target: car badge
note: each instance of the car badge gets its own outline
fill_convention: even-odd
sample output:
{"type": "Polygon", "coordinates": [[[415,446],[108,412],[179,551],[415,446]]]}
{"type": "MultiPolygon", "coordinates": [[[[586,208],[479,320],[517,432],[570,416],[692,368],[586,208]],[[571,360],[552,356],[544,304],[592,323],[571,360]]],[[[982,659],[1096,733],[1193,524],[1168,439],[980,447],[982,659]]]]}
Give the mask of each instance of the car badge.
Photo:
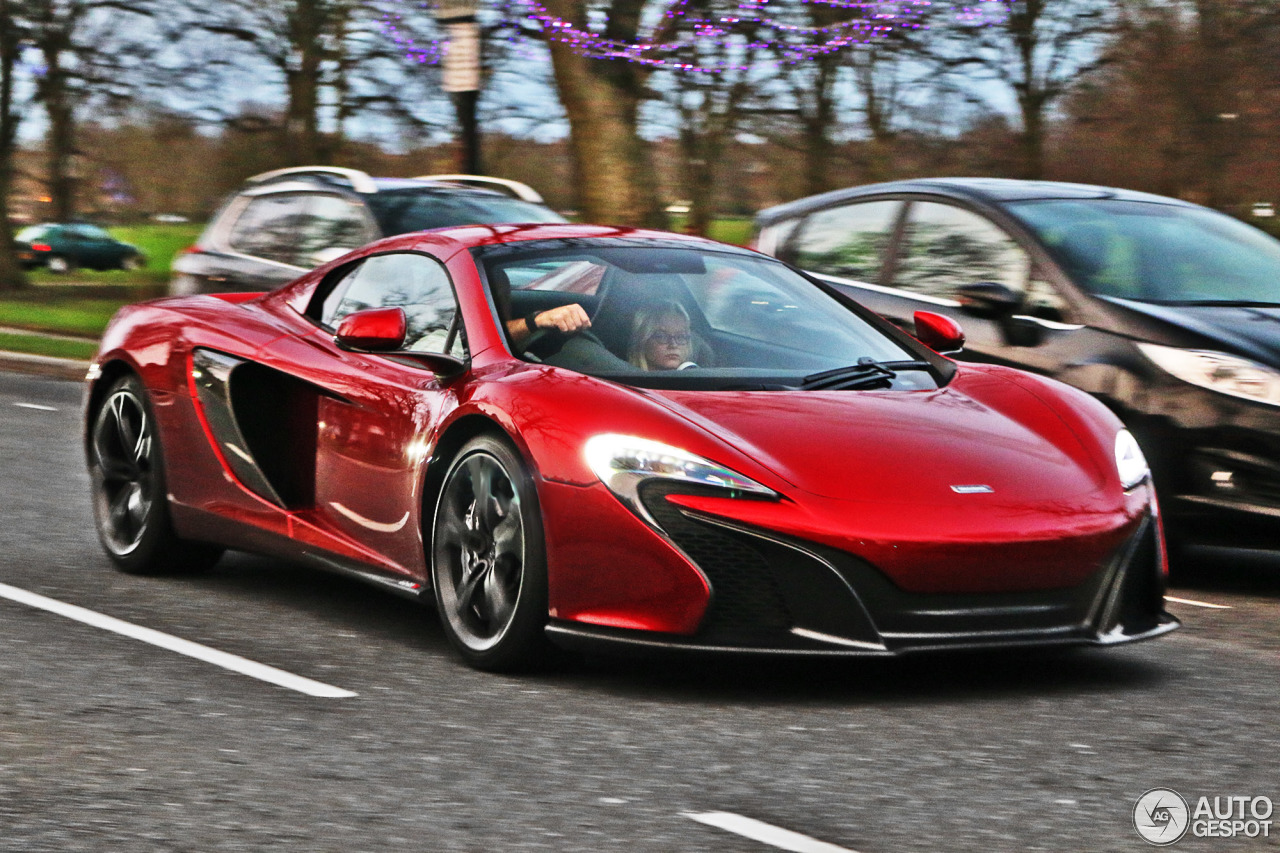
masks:
{"type": "Polygon", "coordinates": [[[990,485],[975,484],[973,485],[952,485],[950,488],[955,492],[959,494],[984,494],[993,493],[994,489],[990,485]]]}

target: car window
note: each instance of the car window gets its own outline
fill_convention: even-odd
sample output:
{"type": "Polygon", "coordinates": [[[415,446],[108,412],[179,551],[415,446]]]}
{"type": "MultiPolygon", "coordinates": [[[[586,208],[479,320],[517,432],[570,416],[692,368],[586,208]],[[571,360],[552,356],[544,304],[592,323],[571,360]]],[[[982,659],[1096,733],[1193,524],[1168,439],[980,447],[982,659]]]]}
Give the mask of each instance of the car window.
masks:
{"type": "Polygon", "coordinates": [[[354,249],[369,241],[370,237],[366,216],[361,204],[339,196],[324,194],[317,194],[308,198],[305,211],[299,219],[297,255],[304,264],[310,264],[315,254],[327,249],[354,249]]]}
{"type": "Polygon", "coordinates": [[[885,252],[902,203],[895,200],[881,200],[846,205],[817,212],[808,217],[787,253],[789,261],[804,269],[874,283],[879,279],[885,252]]]}
{"type": "Polygon", "coordinates": [[[567,221],[549,208],[494,193],[408,190],[392,190],[369,196],[367,201],[370,210],[385,236],[421,230],[470,224],[511,223],[555,223],[567,221]]]}
{"type": "Polygon", "coordinates": [[[18,232],[15,236],[16,240],[22,242],[30,242],[38,240],[46,236],[49,230],[46,226],[40,225],[35,226],[29,226],[18,232]]]}
{"type": "Polygon", "coordinates": [[[545,259],[526,263],[506,265],[503,269],[512,290],[532,290],[595,295],[598,291],[605,272],[609,267],[601,260],[545,259]]]}
{"type": "Polygon", "coordinates": [[[254,197],[234,221],[228,240],[233,249],[244,254],[293,265],[298,265],[297,245],[301,227],[307,219],[306,196],[295,193],[254,197]]]}
{"type": "Polygon", "coordinates": [[[353,312],[370,308],[402,307],[405,311],[408,329],[404,348],[408,350],[443,353],[461,358],[465,356],[465,340],[461,330],[450,335],[457,312],[457,302],[449,278],[442,264],[424,255],[408,253],[395,253],[370,257],[345,276],[323,299],[319,313],[320,323],[333,330],[343,318],[353,312]]]}
{"type": "Polygon", "coordinates": [[[1096,294],[1131,299],[1184,303],[1235,301],[1280,305],[1280,242],[1253,227],[1217,212],[1200,208],[1148,202],[1107,199],[1103,200],[1050,200],[1012,204],[1010,209],[1028,225],[1075,283],[1096,294]]]}
{"type": "Polygon", "coordinates": [[[90,225],[77,225],[67,229],[82,239],[97,241],[112,241],[113,239],[108,232],[99,227],[90,225]]]}
{"type": "Polygon", "coordinates": [[[928,202],[916,202],[911,205],[892,284],[899,289],[944,298],[955,298],[958,287],[979,282],[1001,283],[1018,294],[1026,292],[1031,266],[1030,255],[1003,230],[982,216],[955,206],[928,202]]]}

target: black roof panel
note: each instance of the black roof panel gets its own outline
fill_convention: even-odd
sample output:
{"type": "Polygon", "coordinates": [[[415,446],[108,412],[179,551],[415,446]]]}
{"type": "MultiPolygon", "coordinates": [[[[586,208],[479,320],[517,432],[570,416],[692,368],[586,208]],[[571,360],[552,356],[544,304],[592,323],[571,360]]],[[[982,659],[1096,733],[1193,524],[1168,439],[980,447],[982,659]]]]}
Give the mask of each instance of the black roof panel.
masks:
{"type": "Polygon", "coordinates": [[[756,215],[757,225],[763,225],[864,196],[875,195],[922,193],[999,205],[1003,203],[1043,199],[1115,199],[1179,205],[1188,205],[1176,199],[1123,189],[1072,183],[991,178],[923,178],[864,185],[800,199],[763,210],[756,215]]]}

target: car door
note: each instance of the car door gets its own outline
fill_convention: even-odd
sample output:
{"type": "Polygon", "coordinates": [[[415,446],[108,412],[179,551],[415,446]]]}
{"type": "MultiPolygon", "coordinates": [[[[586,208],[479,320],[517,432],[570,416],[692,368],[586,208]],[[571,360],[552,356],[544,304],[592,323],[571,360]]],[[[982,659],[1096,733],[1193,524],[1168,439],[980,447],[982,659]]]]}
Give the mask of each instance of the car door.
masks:
{"type": "Polygon", "coordinates": [[[367,308],[402,307],[409,327],[404,349],[466,357],[466,341],[450,279],[442,262],[418,253],[390,253],[372,256],[331,276],[319,289],[307,314],[315,324],[308,335],[283,338],[267,348],[264,362],[318,389],[315,413],[314,507],[303,518],[351,544],[349,555],[416,578],[424,569],[421,529],[422,500],[419,475],[437,424],[457,404],[453,386],[410,358],[343,351],[333,342],[333,331],[345,315],[367,308]]]}

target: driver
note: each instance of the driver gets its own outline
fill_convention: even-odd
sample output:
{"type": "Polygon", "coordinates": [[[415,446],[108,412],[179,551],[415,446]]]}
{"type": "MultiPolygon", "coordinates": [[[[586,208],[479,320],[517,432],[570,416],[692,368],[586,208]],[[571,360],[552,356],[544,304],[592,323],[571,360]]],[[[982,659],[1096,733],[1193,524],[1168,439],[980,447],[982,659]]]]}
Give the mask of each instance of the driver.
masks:
{"type": "Polygon", "coordinates": [[[591,321],[583,307],[575,302],[553,308],[534,312],[520,318],[506,321],[506,328],[514,346],[521,349],[525,342],[539,329],[554,329],[567,334],[578,332],[591,326],[591,321]]]}

